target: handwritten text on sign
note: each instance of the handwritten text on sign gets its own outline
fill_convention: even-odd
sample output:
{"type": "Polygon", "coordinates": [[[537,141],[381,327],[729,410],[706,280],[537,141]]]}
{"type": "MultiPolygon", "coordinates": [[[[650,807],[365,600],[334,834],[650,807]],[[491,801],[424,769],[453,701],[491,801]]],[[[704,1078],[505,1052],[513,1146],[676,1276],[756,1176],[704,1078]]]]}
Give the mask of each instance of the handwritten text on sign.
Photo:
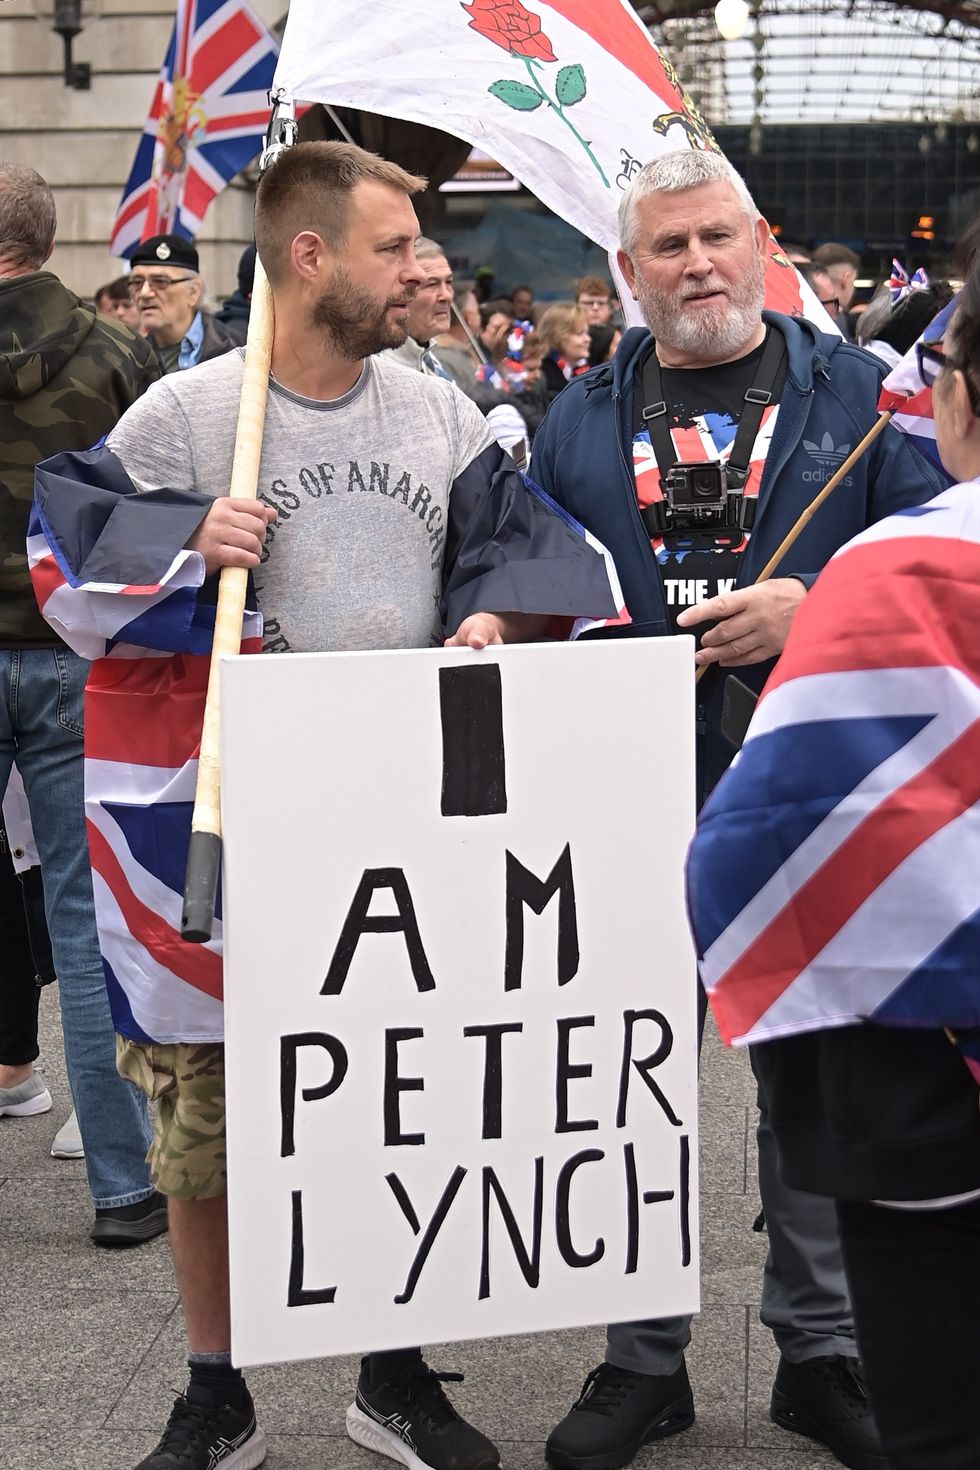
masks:
{"type": "Polygon", "coordinates": [[[223,668],[225,899],[228,1101],[234,1355],[243,1364],[678,1313],[697,1307],[695,982],[683,900],[683,859],[693,826],[692,667],[689,639],[498,649],[229,660],[223,668]]]}

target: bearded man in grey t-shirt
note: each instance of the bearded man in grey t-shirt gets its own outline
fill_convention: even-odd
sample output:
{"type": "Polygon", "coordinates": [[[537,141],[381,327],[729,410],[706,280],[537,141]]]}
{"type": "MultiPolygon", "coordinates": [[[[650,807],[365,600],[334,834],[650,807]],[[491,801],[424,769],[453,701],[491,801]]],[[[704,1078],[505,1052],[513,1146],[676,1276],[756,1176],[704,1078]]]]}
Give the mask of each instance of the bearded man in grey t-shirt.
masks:
{"type": "MultiPolygon", "coordinates": [[[[225,565],[252,571],[265,653],[418,647],[441,641],[473,648],[539,635],[554,617],[609,617],[617,612],[599,555],[524,481],[493,439],[479,411],[450,381],[412,373],[377,354],[406,340],[409,302],[424,277],[413,252],[419,229],[411,199],[425,181],[350,144],[310,143],[289,148],[258,183],[255,240],[274,295],[275,333],[257,501],[226,496],[244,364],[240,350],[161,382],[124,416],[102,450],[52,460],[38,472],[38,515],[58,543],[59,566],[79,558],[46,613],[70,642],[74,625],[90,658],[93,628],[111,626],[111,647],[94,667],[89,691],[93,710],[107,689],[119,713],[127,694],[148,710],[146,667],[155,678],[162,649],[178,653],[168,688],[202,684],[193,667],[206,659],[194,636],[207,627],[206,588],[225,565]],[[130,658],[135,643],[154,650],[154,658],[130,658]],[[72,625],[76,601],[95,599],[72,625]],[[126,611],[106,612],[106,594],[126,611]],[[85,569],[98,565],[89,594],[85,569]]],[[[120,1070],[160,1104],[151,1158],[155,1182],[169,1200],[171,1240],[189,1342],[190,1383],[176,1403],[162,1440],[136,1470],[221,1466],[249,1470],[265,1458],[265,1439],[241,1374],[230,1362],[221,1009],[171,973],[180,957],[154,954],[119,930],[119,910],[103,896],[100,923],[130,973],[109,975],[120,1070]]],[[[458,1416],[417,1348],[365,1357],[347,1423],[352,1438],[391,1458],[436,1470],[495,1470],[497,1447],[458,1416]]],[[[131,770],[174,765],[175,740],[166,759],[126,747],[131,770]]],[[[100,794],[90,783],[86,803],[97,822],[100,794]]],[[[168,791],[181,790],[186,768],[170,777],[168,791]]],[[[92,760],[93,783],[107,763],[92,760]]],[[[160,724],[171,716],[158,698],[160,724]]]]}

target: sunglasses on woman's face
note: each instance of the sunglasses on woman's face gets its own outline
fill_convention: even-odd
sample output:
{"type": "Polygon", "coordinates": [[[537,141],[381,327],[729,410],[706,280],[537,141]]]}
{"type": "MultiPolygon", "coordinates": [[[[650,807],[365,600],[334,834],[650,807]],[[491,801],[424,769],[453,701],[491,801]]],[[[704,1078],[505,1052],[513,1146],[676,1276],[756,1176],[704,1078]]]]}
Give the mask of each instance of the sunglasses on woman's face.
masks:
{"type": "Polygon", "coordinates": [[[919,374],[922,382],[928,387],[933,387],[941,372],[949,365],[943,351],[942,342],[933,342],[919,341],[916,345],[916,357],[919,374]]]}
{"type": "Polygon", "coordinates": [[[916,359],[921,380],[927,387],[932,388],[942,372],[947,370],[964,372],[971,409],[975,416],[980,417],[980,395],[969,375],[965,371],[962,363],[944,353],[942,343],[921,341],[916,344],[916,359]]]}

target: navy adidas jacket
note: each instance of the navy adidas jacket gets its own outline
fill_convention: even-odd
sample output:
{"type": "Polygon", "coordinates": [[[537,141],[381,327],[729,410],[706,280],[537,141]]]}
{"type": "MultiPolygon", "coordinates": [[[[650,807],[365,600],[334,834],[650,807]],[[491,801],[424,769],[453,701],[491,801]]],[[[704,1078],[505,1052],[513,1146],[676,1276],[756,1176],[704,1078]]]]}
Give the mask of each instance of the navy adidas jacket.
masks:
{"type": "MultiPolygon", "coordinates": [[[[632,461],[634,371],[651,339],[646,329],[632,329],[625,334],[613,362],[572,381],[553,403],[534,442],[530,476],[606,546],[615,559],[632,625],[607,631],[612,636],[661,636],[672,631],[657,560],[639,513],[632,461]]],[[[884,365],[866,352],[823,332],[806,320],[765,312],[764,319],[787,338],[787,369],[776,423],[762,478],[753,530],[741,560],[735,587],[750,586],[810,501],[875,422],[884,365]]],[[[797,575],[808,587],[836,550],[869,525],[903,508],[924,503],[946,488],[948,482],[918,454],[906,436],[888,426],[821,507],[773,575],[797,575]]],[[[721,718],[727,672],[713,666],[698,685],[698,800],[700,806],[730,762],[736,749],[721,732],[721,718]]],[[[743,683],[760,693],[774,660],[732,670],[743,683]]]]}

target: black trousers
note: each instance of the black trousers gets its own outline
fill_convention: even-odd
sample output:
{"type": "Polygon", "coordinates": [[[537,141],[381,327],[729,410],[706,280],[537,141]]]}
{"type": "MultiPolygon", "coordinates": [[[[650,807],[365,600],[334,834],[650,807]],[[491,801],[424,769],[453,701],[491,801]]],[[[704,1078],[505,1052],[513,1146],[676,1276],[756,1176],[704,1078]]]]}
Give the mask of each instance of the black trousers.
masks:
{"type": "Polygon", "coordinates": [[[49,939],[43,913],[43,893],[39,869],[32,869],[25,876],[27,883],[19,879],[12,866],[5,829],[0,821],[0,1065],[20,1066],[34,1061],[38,1055],[37,1034],[40,985],[54,979],[49,939]]]}
{"type": "Polygon", "coordinates": [[[951,1209],[932,1211],[901,1211],[865,1203],[837,1202],[840,1237],[854,1306],[858,1342],[883,1446],[891,1470],[977,1470],[980,1465],[980,1200],[951,1209]]]}

